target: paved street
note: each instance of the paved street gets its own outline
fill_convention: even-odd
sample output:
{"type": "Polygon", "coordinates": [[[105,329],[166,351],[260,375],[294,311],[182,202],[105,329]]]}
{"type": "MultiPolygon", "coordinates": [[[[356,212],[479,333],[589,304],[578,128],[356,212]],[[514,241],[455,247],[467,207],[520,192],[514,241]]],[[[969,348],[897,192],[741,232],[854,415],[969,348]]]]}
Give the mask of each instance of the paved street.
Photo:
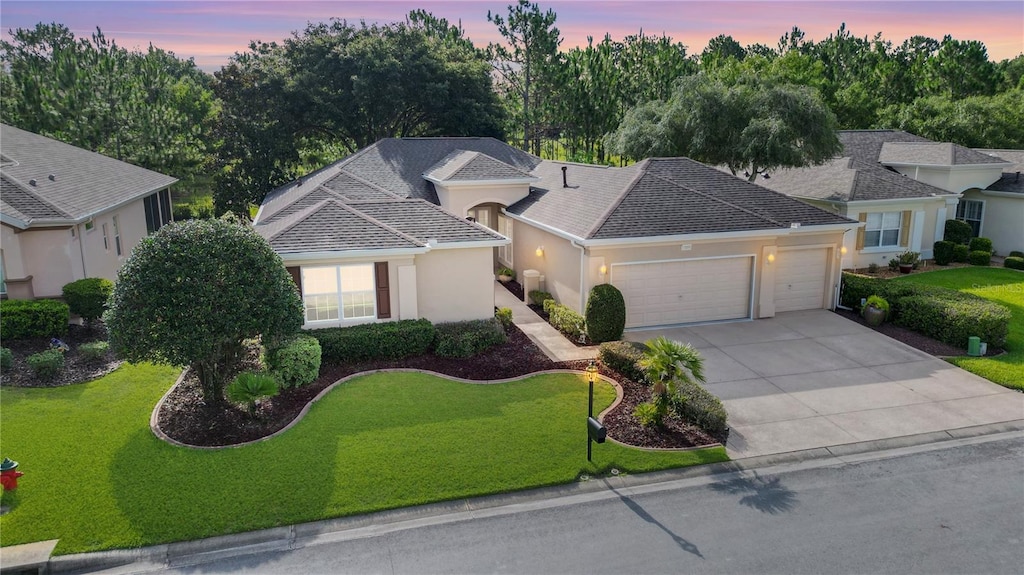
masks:
{"type": "Polygon", "coordinates": [[[1019,573],[1024,559],[1024,437],[1018,431],[993,441],[990,437],[957,441],[954,446],[920,446],[889,452],[820,460],[657,484],[610,488],[582,495],[529,502],[467,514],[325,534],[316,539],[296,541],[297,549],[253,554],[162,572],[167,573],[589,573],[1019,573]]]}

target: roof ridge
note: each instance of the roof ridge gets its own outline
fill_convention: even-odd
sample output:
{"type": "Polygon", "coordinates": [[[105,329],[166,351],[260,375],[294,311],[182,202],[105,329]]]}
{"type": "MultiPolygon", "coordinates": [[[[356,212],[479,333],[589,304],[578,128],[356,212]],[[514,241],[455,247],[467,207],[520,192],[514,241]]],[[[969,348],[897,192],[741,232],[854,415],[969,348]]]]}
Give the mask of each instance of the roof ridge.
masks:
{"type": "Polygon", "coordinates": [[[407,241],[421,246],[426,243],[391,226],[369,215],[364,213],[349,205],[343,203],[339,206],[368,222],[378,226],[407,241]]]}
{"type": "Polygon", "coordinates": [[[406,199],[396,193],[386,189],[357,175],[350,172],[347,169],[343,168],[339,171],[339,175],[343,174],[355,180],[360,183],[368,186],[376,190],[389,195],[396,199],[406,199]]]}
{"type": "MultiPolygon", "coordinates": [[[[621,204],[630,191],[647,172],[652,160],[651,158],[647,158],[636,164],[637,173],[626,185],[616,198],[603,213],[601,213],[592,226],[588,228],[583,237],[588,238],[595,234],[611,215],[621,204]]],[[[625,169],[631,166],[627,166],[619,169],[625,169]]]]}
{"type": "Polygon", "coordinates": [[[457,221],[468,223],[483,229],[493,235],[500,235],[494,230],[483,225],[478,222],[474,221],[471,222],[448,211],[438,205],[421,198],[410,198],[408,201],[420,202],[426,205],[430,208],[440,212],[445,215],[450,217],[457,221]]]}
{"type": "Polygon", "coordinates": [[[46,206],[51,208],[63,216],[70,219],[75,219],[71,214],[49,201],[44,199],[32,190],[31,187],[9,174],[5,173],[0,170],[0,177],[1,177],[37,201],[46,206]]]}
{"type": "Polygon", "coordinates": [[[301,191],[300,195],[290,202],[281,206],[276,210],[268,214],[261,214],[263,219],[268,220],[273,218],[286,209],[317,191],[323,189],[323,191],[328,193],[336,198],[344,201],[346,199],[334,191],[319,184],[314,186],[309,186],[305,189],[301,191]]]}
{"type": "Polygon", "coordinates": [[[342,209],[351,213],[357,217],[364,220],[385,230],[400,238],[417,245],[423,245],[423,242],[420,241],[349,206],[342,201],[335,199],[325,199],[301,211],[291,215],[296,220],[267,237],[268,242],[291,230],[311,215],[329,204],[335,205],[342,209]]]}
{"type": "MultiPolygon", "coordinates": [[[[686,189],[703,197],[731,207],[759,218],[784,228],[785,224],[765,215],[725,200],[710,194],[701,191],[684,184],[679,183],[659,175],[655,174],[650,174],[654,177],[686,189]]],[[[752,185],[756,185],[749,182],[744,182],[752,185]]]]}

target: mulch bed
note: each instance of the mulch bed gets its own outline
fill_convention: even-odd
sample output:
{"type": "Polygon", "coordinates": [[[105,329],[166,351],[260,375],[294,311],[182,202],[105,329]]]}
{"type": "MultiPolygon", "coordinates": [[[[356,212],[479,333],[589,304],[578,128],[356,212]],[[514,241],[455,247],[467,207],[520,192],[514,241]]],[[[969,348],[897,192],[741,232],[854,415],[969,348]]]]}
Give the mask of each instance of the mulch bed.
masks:
{"type": "Polygon", "coordinates": [[[74,324],[70,325],[67,335],[60,339],[71,348],[65,353],[65,365],[63,370],[52,378],[45,380],[38,379],[28,365],[26,360],[28,356],[50,349],[50,338],[33,338],[14,340],[5,340],[2,345],[12,350],[13,360],[12,368],[0,374],[0,385],[22,387],[56,387],[88,381],[101,377],[117,369],[121,364],[109,351],[103,359],[88,361],[78,353],[78,346],[83,343],[107,339],[105,326],[98,320],[93,327],[89,328],[74,324]]]}
{"type": "Polygon", "coordinates": [[[508,291],[517,297],[520,301],[524,301],[525,297],[524,298],[525,292],[523,286],[515,280],[512,280],[507,282],[500,282],[508,291]]]}
{"type": "MultiPolygon", "coordinates": [[[[966,354],[966,350],[928,337],[905,328],[886,322],[877,327],[868,326],[862,317],[856,311],[836,309],[836,313],[850,320],[858,323],[924,352],[937,357],[944,357],[961,356],[966,354]]],[[[987,351],[986,356],[993,356],[1002,354],[1003,350],[990,346],[987,351]]]]}

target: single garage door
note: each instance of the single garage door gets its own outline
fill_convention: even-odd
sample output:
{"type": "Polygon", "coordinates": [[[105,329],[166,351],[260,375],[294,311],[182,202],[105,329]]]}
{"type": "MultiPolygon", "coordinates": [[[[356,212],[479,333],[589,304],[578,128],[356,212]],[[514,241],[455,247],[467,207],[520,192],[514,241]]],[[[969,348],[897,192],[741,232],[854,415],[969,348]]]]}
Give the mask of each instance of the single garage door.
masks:
{"type": "Polygon", "coordinates": [[[752,256],[724,258],[617,264],[613,264],[611,281],[623,294],[626,305],[626,327],[639,327],[750,318],[752,256]]]}
{"type": "Polygon", "coordinates": [[[813,249],[780,250],[776,257],[774,302],[776,313],[809,309],[820,309],[825,306],[826,280],[828,268],[828,248],[815,248],[813,249]]]}

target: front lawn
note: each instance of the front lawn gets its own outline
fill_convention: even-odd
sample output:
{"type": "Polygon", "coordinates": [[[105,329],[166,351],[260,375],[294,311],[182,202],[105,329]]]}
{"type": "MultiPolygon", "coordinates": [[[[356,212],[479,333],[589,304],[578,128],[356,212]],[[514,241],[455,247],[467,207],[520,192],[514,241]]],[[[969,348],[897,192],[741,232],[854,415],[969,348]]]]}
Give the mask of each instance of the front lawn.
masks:
{"type": "Polygon", "coordinates": [[[1024,390],[1024,272],[1003,268],[966,267],[911,275],[892,280],[944,287],[970,293],[1001,304],[1009,308],[1012,314],[1006,344],[1007,353],[996,357],[977,358],[964,356],[950,359],[955,365],[1006,387],[1024,390]]]}
{"type": "MultiPolygon", "coordinates": [[[[24,474],[17,490],[3,495],[12,510],[0,519],[0,545],[60,538],[57,552],[62,554],[185,540],[426,503],[571,482],[583,474],[606,473],[613,467],[625,472],[641,472],[727,460],[724,448],[685,452],[648,452],[608,443],[594,446],[594,464],[587,464],[585,426],[587,386],[582,375],[539,375],[517,383],[478,385],[459,383],[419,373],[393,373],[362,376],[336,388],[310,410],[305,418],[282,436],[247,447],[209,450],[174,447],[157,439],[147,426],[152,408],[178,375],[175,369],[148,365],[129,365],[90,383],[50,389],[2,388],[2,454],[18,461],[24,474]]],[[[606,383],[595,386],[597,411],[613,401],[615,391],[606,383]]]]}

